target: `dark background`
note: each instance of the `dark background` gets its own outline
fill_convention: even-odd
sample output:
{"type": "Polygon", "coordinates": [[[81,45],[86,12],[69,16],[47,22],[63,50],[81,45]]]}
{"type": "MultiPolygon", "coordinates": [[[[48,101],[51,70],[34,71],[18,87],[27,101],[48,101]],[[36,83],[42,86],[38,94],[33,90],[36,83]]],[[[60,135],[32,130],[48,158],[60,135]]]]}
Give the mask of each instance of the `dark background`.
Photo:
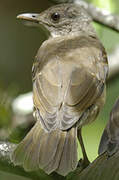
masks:
{"type": "Polygon", "coordinates": [[[3,86],[1,87],[6,89],[11,87],[12,86],[16,86],[18,89],[20,94],[21,93],[26,92],[31,90],[32,89],[31,78],[31,69],[34,57],[35,56],[37,51],[40,46],[41,42],[45,39],[44,35],[39,29],[26,27],[16,20],[16,16],[19,14],[26,12],[37,12],[39,13],[45,9],[50,6],[50,4],[47,0],[42,2],[37,0],[33,1],[34,0],[25,0],[27,1],[22,0],[18,1],[12,0],[5,0],[0,2],[0,84],[3,86]]]}

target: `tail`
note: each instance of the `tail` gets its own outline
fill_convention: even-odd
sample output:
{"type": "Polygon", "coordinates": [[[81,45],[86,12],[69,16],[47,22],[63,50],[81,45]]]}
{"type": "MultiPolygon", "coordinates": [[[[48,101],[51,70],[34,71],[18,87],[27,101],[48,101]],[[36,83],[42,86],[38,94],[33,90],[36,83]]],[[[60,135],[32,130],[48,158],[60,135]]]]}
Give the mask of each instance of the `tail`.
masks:
{"type": "Polygon", "coordinates": [[[31,130],[23,140],[17,147],[11,156],[11,160],[14,164],[15,165],[22,165],[25,170],[28,171],[32,171],[36,170],[40,168],[44,170],[48,175],[54,171],[55,171],[59,174],[65,176],[70,172],[76,169],[78,163],[77,152],[77,129],[78,128],[74,127],[67,131],[55,130],[49,133],[45,132],[41,127],[40,122],[37,121],[33,128],[31,130]]]}

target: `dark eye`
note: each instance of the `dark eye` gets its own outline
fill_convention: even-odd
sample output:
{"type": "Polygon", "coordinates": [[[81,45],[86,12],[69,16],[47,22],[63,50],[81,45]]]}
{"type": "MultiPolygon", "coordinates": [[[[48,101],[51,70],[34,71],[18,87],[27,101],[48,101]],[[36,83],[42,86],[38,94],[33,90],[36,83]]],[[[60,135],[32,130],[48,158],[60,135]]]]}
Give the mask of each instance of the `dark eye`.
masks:
{"type": "Polygon", "coordinates": [[[53,21],[58,21],[60,18],[60,14],[56,12],[52,14],[51,17],[53,21]]]}

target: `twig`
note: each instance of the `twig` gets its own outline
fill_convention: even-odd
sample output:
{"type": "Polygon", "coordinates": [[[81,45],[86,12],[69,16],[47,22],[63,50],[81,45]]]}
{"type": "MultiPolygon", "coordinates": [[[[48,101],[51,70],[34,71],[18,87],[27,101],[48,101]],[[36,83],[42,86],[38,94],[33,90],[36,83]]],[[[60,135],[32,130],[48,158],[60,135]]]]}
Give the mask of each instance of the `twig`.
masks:
{"type": "Polygon", "coordinates": [[[55,3],[70,3],[70,2],[81,5],[81,6],[87,10],[87,11],[91,16],[93,20],[101,24],[103,24],[103,25],[116,31],[119,32],[119,16],[114,14],[111,14],[109,11],[101,9],[97,7],[96,7],[92,4],[85,2],[87,1],[79,0],[49,0],[55,3]]]}
{"type": "Polygon", "coordinates": [[[99,151],[101,154],[98,158],[85,169],[81,172],[81,168],[77,168],[76,170],[65,177],[63,177],[55,173],[52,174],[48,176],[43,171],[39,170],[32,173],[26,172],[22,168],[18,167],[14,167],[12,163],[10,161],[10,156],[12,152],[16,146],[15,144],[3,142],[0,142],[0,170],[11,173],[26,177],[28,177],[34,180],[42,179],[43,180],[47,179],[50,180],[57,180],[55,179],[62,180],[83,180],[87,179],[96,180],[106,180],[104,179],[113,180],[118,180],[119,178],[119,147],[118,143],[119,131],[119,126],[118,122],[119,118],[119,96],[117,100],[113,107],[110,115],[110,119],[103,134],[100,146],[99,151]],[[110,146],[108,146],[111,141],[111,145],[112,144],[111,139],[113,139],[116,144],[116,146],[112,146],[110,151],[110,146]],[[109,156],[109,152],[112,152],[113,152],[110,157],[109,156]],[[106,131],[107,133],[104,132],[106,131]]]}
{"type": "Polygon", "coordinates": [[[7,142],[0,142],[0,170],[11,173],[26,177],[28,177],[34,180],[42,179],[43,180],[47,179],[50,180],[57,180],[55,179],[62,180],[84,180],[88,178],[88,179],[95,180],[106,180],[104,179],[113,180],[118,180],[119,178],[119,147],[118,143],[119,131],[119,126],[118,122],[119,118],[119,96],[117,100],[113,107],[110,115],[110,119],[103,134],[99,150],[99,154],[100,152],[102,154],[92,163],[85,169],[81,171],[81,168],[77,168],[76,171],[75,171],[66,177],[63,177],[55,173],[53,173],[49,176],[44,173],[43,171],[39,170],[31,173],[29,172],[25,172],[22,168],[18,167],[14,167],[10,160],[10,156],[16,146],[15,144],[7,142]],[[111,147],[111,151],[108,150],[110,150],[110,146],[108,146],[112,139],[113,139],[116,145],[111,147]],[[109,158],[109,152],[111,152],[111,156],[109,158]],[[107,133],[104,132],[106,131],[107,133]]]}
{"type": "Polygon", "coordinates": [[[112,157],[108,158],[107,153],[105,153],[97,158],[93,163],[92,163],[85,169],[81,172],[80,173],[80,169],[77,168],[77,170],[71,174],[66,177],[63,177],[55,173],[48,176],[42,171],[41,170],[33,172],[25,172],[23,169],[23,168],[16,166],[15,168],[10,161],[10,157],[11,153],[16,146],[15,144],[3,142],[0,142],[0,170],[3,171],[14,174],[22,176],[27,177],[33,180],[41,180],[39,179],[46,180],[44,179],[51,180],[80,180],[90,179],[93,180],[106,180],[104,179],[113,180],[118,180],[119,178],[119,155],[119,151],[115,154],[112,157]]]}

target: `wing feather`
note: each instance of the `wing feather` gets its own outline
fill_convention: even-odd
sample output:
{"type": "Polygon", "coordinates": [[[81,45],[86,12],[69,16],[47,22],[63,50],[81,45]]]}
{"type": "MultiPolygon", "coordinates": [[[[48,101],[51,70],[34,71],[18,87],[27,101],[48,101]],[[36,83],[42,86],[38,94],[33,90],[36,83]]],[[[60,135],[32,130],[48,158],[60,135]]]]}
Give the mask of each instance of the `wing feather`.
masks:
{"type": "Polygon", "coordinates": [[[96,102],[102,95],[104,91],[105,85],[105,81],[107,76],[108,68],[107,61],[104,49],[102,49],[99,41],[96,43],[99,43],[98,46],[95,46],[97,39],[92,39],[89,37],[87,37],[92,46],[83,47],[74,49],[67,51],[63,55],[56,52],[51,53],[51,56],[46,57],[47,59],[43,67],[43,62],[42,64],[42,68],[40,68],[40,72],[36,72],[35,80],[33,84],[34,104],[35,106],[37,119],[40,119],[41,123],[46,131],[51,131],[57,128],[63,130],[69,129],[71,127],[78,121],[91,105],[96,104],[96,102]]]}

